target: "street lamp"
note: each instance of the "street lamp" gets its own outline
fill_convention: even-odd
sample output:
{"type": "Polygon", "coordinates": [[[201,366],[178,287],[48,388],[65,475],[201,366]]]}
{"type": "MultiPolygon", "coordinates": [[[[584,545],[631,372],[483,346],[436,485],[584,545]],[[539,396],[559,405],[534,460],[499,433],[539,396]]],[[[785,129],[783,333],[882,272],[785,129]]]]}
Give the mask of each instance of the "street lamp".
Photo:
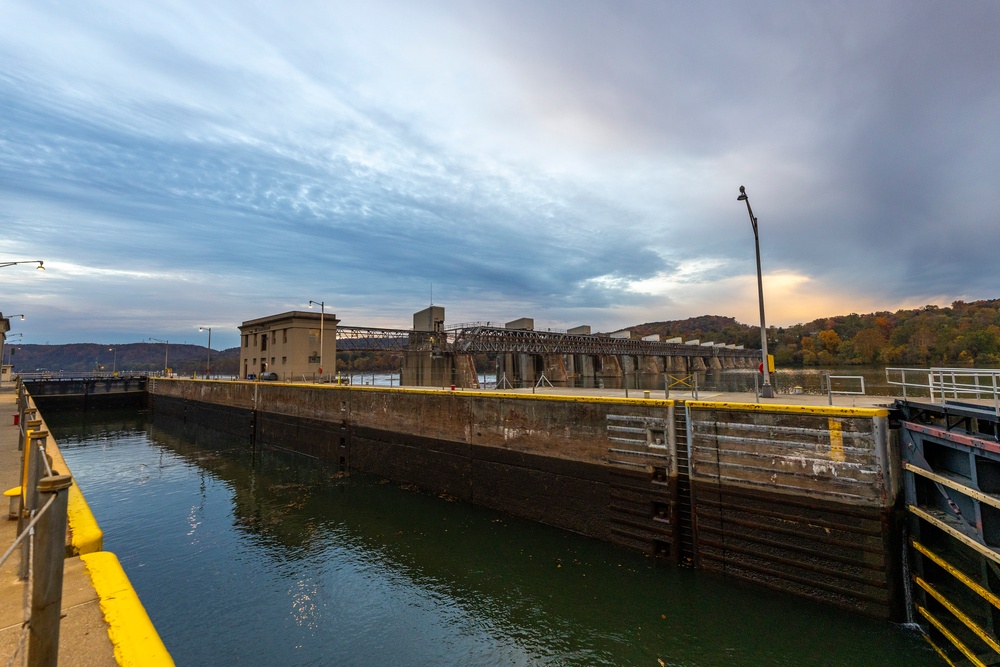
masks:
{"type": "Polygon", "coordinates": [[[0,344],[0,365],[2,365],[5,351],[12,350],[8,354],[8,366],[12,361],[12,351],[15,346],[6,347],[6,342],[10,341],[16,338],[20,337],[23,343],[23,333],[17,333],[9,336],[5,336],[0,344]]]}
{"type": "Polygon", "coordinates": [[[323,353],[325,321],[325,302],[317,302],[310,299],[309,304],[310,309],[315,305],[321,305],[321,321],[320,338],[319,342],[320,346],[319,355],[319,372],[322,379],[323,367],[323,353]]]}
{"type": "Polygon", "coordinates": [[[210,376],[210,372],[211,363],[210,365],[211,349],[211,335],[212,327],[199,327],[199,332],[208,330],[208,351],[207,362],[206,377],[210,376]]]}
{"type": "Polygon", "coordinates": [[[164,377],[165,375],[166,377],[169,366],[168,365],[168,353],[169,351],[168,346],[169,344],[167,340],[163,340],[150,337],[148,340],[152,342],[161,343],[165,345],[164,377]]]}
{"type": "Polygon", "coordinates": [[[38,265],[35,269],[41,270],[45,270],[42,260],[21,260],[23,261],[0,262],[0,268],[21,264],[26,264],[37,263],[38,265]]]}
{"type": "Polygon", "coordinates": [[[757,271],[762,351],[762,363],[761,368],[763,375],[763,385],[761,391],[761,396],[767,398],[773,398],[773,388],[770,382],[770,370],[768,360],[768,354],[763,293],[758,228],[758,221],[753,215],[748,196],[745,192],[745,188],[741,185],[739,189],[740,193],[737,199],[746,203],[754,234],[757,271]]]}
{"type": "Polygon", "coordinates": [[[112,347],[108,350],[113,352],[113,374],[116,374],[117,352],[116,348],[112,347]]]}

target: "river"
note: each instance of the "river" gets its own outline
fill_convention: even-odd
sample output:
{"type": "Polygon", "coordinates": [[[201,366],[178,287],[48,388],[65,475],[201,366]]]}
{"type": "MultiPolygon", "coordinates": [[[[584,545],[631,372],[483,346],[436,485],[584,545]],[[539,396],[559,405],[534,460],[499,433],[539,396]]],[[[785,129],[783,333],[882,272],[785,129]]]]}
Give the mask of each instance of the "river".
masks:
{"type": "Polygon", "coordinates": [[[93,411],[86,413],[46,413],[46,419],[105,533],[104,548],[117,554],[177,664],[457,666],[554,665],[578,666],[859,665],[915,667],[940,664],[933,653],[912,630],[678,568],[603,543],[364,475],[345,475],[294,455],[272,452],[250,456],[247,445],[205,430],[188,430],[134,411],[93,411]]]}

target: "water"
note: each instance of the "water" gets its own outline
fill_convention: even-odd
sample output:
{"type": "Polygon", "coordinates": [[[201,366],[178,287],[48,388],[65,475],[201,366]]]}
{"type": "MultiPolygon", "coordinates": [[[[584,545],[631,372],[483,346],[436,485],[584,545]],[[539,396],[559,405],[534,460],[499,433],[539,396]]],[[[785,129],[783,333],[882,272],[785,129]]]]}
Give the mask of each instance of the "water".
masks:
{"type": "Polygon", "coordinates": [[[117,554],[177,664],[465,666],[541,665],[688,666],[737,665],[938,665],[938,661],[918,636],[902,628],[655,562],[603,543],[361,475],[343,476],[293,455],[271,453],[251,459],[243,442],[226,441],[205,430],[187,432],[134,412],[47,413],[45,417],[105,533],[105,548],[117,554]]]}

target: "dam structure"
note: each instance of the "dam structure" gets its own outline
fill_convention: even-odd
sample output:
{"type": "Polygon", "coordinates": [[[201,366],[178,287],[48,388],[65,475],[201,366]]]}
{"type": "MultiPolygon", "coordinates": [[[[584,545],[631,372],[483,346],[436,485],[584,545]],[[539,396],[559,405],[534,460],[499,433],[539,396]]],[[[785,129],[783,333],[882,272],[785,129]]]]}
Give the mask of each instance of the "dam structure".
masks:
{"type": "Polygon", "coordinates": [[[413,315],[413,328],[409,330],[365,327],[333,326],[337,349],[341,352],[389,352],[399,356],[401,384],[405,386],[481,388],[479,376],[482,371],[494,372],[499,386],[512,388],[542,386],[582,388],[629,388],[641,390],[661,390],[674,378],[683,378],[697,373],[756,368],[761,361],[760,352],[738,345],[655,335],[640,337],[626,331],[592,335],[589,325],[576,327],[567,331],[536,330],[533,318],[520,318],[499,326],[487,321],[445,327],[445,308],[432,306],[413,315]],[[488,355],[497,359],[495,368],[477,369],[474,355],[488,355]]]}

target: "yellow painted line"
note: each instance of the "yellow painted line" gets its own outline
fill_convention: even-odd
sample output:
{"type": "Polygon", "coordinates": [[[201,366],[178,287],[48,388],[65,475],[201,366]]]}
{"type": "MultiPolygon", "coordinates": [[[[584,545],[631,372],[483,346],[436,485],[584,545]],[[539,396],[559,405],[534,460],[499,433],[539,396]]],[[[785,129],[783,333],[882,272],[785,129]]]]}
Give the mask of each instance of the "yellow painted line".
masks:
{"type": "Polygon", "coordinates": [[[116,662],[123,667],[154,667],[175,665],[116,556],[109,552],[98,552],[81,556],[100,600],[100,607],[109,626],[108,633],[114,648],[116,662]]]}
{"type": "Polygon", "coordinates": [[[833,417],[864,417],[868,418],[881,417],[888,417],[888,408],[855,408],[831,406],[811,406],[725,402],[699,401],[685,401],[685,405],[695,409],[713,409],[764,413],[805,414],[833,417]]]}
{"type": "Polygon", "coordinates": [[[960,570],[949,563],[942,557],[932,552],[925,546],[915,540],[911,539],[911,544],[916,550],[946,571],[966,586],[982,597],[996,608],[1000,609],[1000,598],[973,580],[960,570]]]}
{"type": "MultiPolygon", "coordinates": [[[[391,393],[404,392],[408,394],[436,396],[448,395],[456,397],[470,397],[515,400],[535,400],[598,404],[607,404],[605,403],[666,407],[676,404],[673,399],[658,399],[611,397],[574,396],[558,394],[546,394],[539,392],[534,394],[460,389],[455,390],[400,387],[341,385],[333,383],[290,383],[271,381],[260,383],[253,381],[238,380],[225,382],[228,384],[255,385],[275,387],[305,388],[331,390],[336,389],[349,391],[391,393]]],[[[180,378],[168,378],[172,381],[183,382],[208,382],[205,380],[196,380],[180,378]]],[[[634,390],[640,392],[644,390],[634,390]]]]}
{"type": "Polygon", "coordinates": [[[996,563],[1000,565],[1000,553],[980,543],[961,532],[953,528],[920,508],[913,505],[908,505],[909,511],[924,520],[934,525],[947,533],[959,541],[965,544],[996,563]]]}
{"type": "Polygon", "coordinates": [[[842,428],[842,421],[832,418],[828,418],[828,424],[830,439],[830,455],[833,460],[841,462],[847,461],[844,451],[842,428]]]}
{"type": "Polygon", "coordinates": [[[988,667],[975,654],[926,609],[920,605],[916,605],[917,610],[936,628],[976,667],[988,667]]]}
{"type": "MultiPolygon", "coordinates": [[[[75,555],[79,555],[101,551],[103,547],[103,533],[87,502],[76,478],[70,488],[67,500],[67,515],[71,538],[71,552],[75,555]]],[[[72,475],[54,439],[49,438],[46,452],[51,456],[53,471],[59,471],[72,475]]]]}
{"type": "Polygon", "coordinates": [[[922,588],[947,609],[959,620],[971,630],[996,653],[1000,654],[1000,644],[984,630],[942,594],[931,585],[919,576],[915,576],[914,581],[922,588]]]}
{"type": "Polygon", "coordinates": [[[922,635],[925,640],[935,651],[949,667],[958,667],[955,664],[938,645],[931,640],[930,637],[925,634],[922,635]]]}
{"type": "Polygon", "coordinates": [[[1000,509],[1000,498],[977,490],[932,472],[916,466],[908,462],[903,462],[904,469],[958,491],[970,497],[1000,509]]]}

